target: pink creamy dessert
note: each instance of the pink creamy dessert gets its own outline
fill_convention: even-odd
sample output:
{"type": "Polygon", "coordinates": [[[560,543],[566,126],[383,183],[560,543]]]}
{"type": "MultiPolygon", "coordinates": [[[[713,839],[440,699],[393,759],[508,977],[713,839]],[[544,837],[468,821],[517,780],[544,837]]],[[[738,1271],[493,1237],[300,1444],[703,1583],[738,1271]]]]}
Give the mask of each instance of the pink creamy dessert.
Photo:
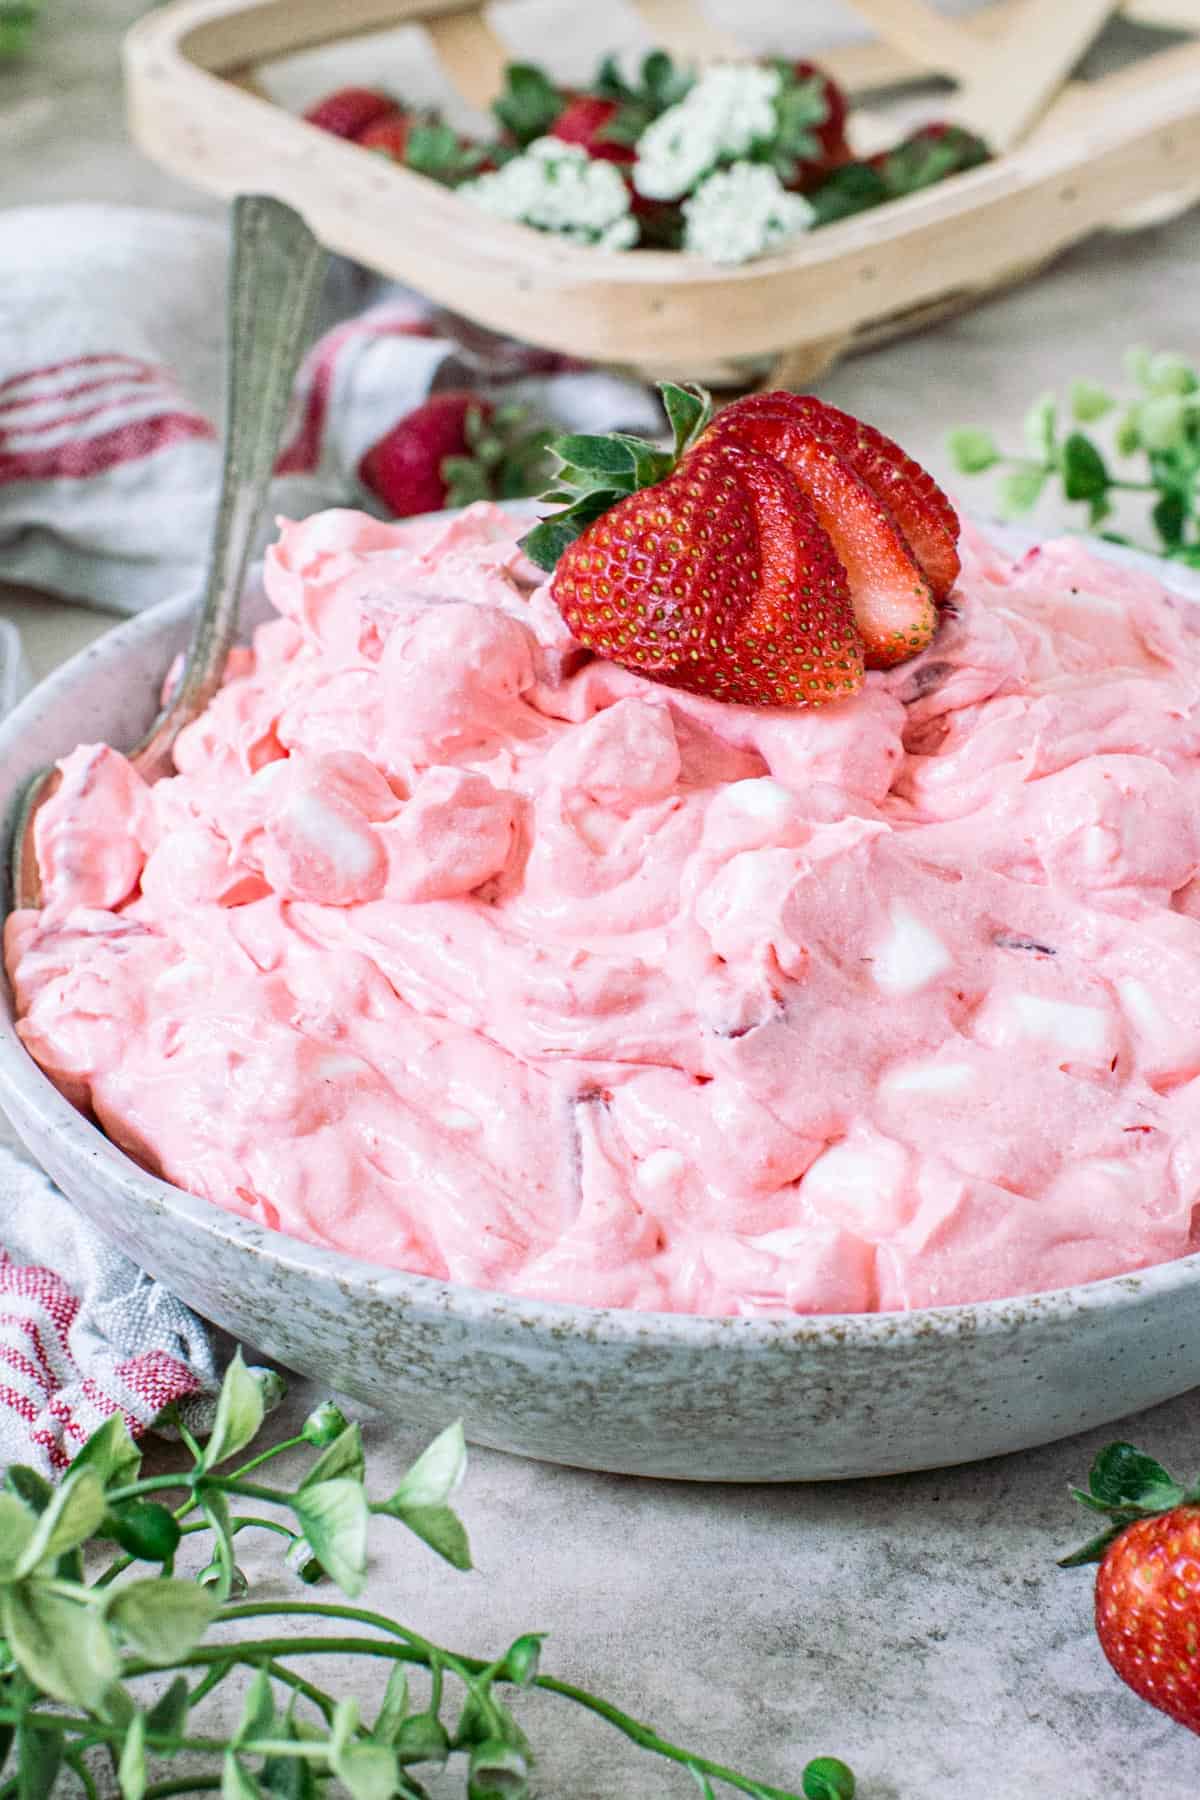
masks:
{"type": "Polygon", "coordinates": [[[600,1305],[720,1314],[894,1309],[1028,1293],[1172,1259],[1200,1246],[1200,620],[1152,582],[1060,541],[1015,565],[970,538],[960,587],[931,649],[824,711],[742,710],[658,686],[580,652],[512,542],[512,521],[482,506],[451,522],[398,528],[340,511],[284,527],[266,576],[278,617],[236,654],[219,698],[178,743],[178,776],[148,790],[112,749],[78,749],[38,823],[46,908],[10,919],[5,948],[28,1049],[63,1091],[139,1161],[183,1187],[285,1232],[394,1267],[511,1293],[600,1305]]]}

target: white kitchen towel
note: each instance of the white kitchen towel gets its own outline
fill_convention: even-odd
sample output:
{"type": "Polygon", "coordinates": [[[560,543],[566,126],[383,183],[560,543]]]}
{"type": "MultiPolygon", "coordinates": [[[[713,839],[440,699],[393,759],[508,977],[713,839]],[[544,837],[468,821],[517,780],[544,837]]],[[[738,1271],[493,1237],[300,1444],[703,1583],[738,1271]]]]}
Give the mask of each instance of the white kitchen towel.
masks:
{"type": "MultiPolygon", "coordinates": [[[[193,584],[206,554],[219,468],[227,230],[213,221],[124,207],[75,205],[0,210],[0,577],[120,612],[136,612],[193,584]]],[[[470,387],[525,403],[533,417],[573,430],[657,430],[662,422],[654,398],[637,384],[480,331],[409,294],[339,260],[332,263],[323,299],[322,333],[303,367],[269,512],[297,517],[330,504],[379,509],[354,472],[365,450],[436,387],[470,387]]]]}

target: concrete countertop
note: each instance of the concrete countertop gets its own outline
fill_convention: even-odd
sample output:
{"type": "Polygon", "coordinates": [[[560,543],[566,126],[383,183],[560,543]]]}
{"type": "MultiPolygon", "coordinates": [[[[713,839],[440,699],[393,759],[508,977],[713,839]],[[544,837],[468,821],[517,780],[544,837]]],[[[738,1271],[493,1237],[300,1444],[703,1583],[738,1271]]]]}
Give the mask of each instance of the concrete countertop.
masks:
{"type": "MultiPolygon", "coordinates": [[[[549,1630],[545,1667],[606,1694],[671,1737],[767,1781],[794,1788],[809,1755],[834,1751],[856,1767],[862,1800],[1012,1800],[1032,1794],[1094,1800],[1120,1793],[1192,1800],[1200,1793],[1200,1743],[1130,1696],[1109,1672],[1090,1631],[1090,1573],[1057,1571],[1053,1560],[1087,1525],[1065,1493],[1109,1436],[1130,1436],[1186,1476],[1200,1463],[1200,1392],[1093,1436],[980,1466],[858,1484],[772,1489],[675,1486],[546,1467],[476,1451],[461,1500],[480,1573],[455,1577],[397,1527],[379,1531],[369,1601],[451,1646],[492,1655],[524,1629],[549,1630]]],[[[942,431],[954,421],[983,423],[1017,445],[1024,406],[1038,390],[1084,375],[1112,375],[1130,338],[1196,353],[1196,275],[1200,220],[1195,212],[1157,230],[1098,241],[1066,258],[1038,281],[937,329],[846,365],[821,385],[827,397],[872,419],[943,474],[942,431]]],[[[122,138],[116,46],[136,0],[49,0],[36,53],[20,70],[0,71],[0,204],[96,198],[214,211],[208,202],[148,166],[122,138]]],[[[688,1777],[631,1749],[605,1727],[541,1696],[524,1713],[542,1753],[540,1792],[567,1800],[689,1793],[688,1777]]],[[[108,623],[99,614],[10,590],[0,592],[0,613],[18,622],[35,672],[44,672],[108,623]]],[[[414,1433],[373,1421],[367,1430],[373,1490],[386,1493],[420,1445],[414,1433]]],[[[296,1380],[285,1416],[299,1419],[320,1390],[296,1380]]],[[[271,1554],[246,1552],[251,1580],[270,1581],[271,1554]]],[[[986,483],[970,496],[985,508],[986,483]]]]}

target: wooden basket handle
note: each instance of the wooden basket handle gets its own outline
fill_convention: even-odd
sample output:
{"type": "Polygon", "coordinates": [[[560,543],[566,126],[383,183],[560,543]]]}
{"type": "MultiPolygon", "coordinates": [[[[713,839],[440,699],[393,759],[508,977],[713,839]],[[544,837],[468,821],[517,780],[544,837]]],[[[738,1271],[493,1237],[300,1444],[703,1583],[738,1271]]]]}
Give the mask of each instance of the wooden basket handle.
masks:
{"type": "Polygon", "coordinates": [[[483,9],[445,12],[419,21],[432,43],[446,77],[464,99],[484,112],[502,88],[504,67],[514,58],[489,23],[483,9]]]}

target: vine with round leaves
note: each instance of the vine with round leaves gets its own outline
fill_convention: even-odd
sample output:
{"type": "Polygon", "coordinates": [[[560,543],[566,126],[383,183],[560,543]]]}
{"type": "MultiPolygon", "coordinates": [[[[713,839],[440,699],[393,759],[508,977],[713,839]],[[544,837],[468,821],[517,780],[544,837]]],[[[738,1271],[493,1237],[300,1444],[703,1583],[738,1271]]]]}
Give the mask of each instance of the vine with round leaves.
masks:
{"type": "MultiPolygon", "coordinates": [[[[385,1499],[368,1496],[361,1430],[328,1402],[309,1415],[300,1433],[229,1467],[258,1437],[277,1376],[247,1367],[238,1353],[222,1384],[211,1434],[203,1445],[175,1418],[191,1464],[180,1472],[142,1476],[141,1453],[116,1415],[85,1443],[57,1489],[31,1468],[12,1466],[0,1497],[0,1800],[48,1800],[60,1777],[72,1777],[86,1800],[115,1790],[126,1800],[167,1800],[184,1793],[219,1792],[223,1800],[311,1800],[339,1790],[354,1800],[423,1800],[419,1770],[455,1761],[464,1771],[467,1800],[523,1800],[530,1792],[533,1747],[509,1704],[509,1692],[536,1687],[601,1717],[640,1748],[686,1769],[709,1800],[720,1786],[759,1800],[802,1800],[665,1739],[605,1699],[539,1670],[543,1633],[526,1632],[493,1660],[454,1652],[357,1601],[366,1583],[369,1530],[376,1517],[396,1519],[458,1571],[472,1567],[467,1534],[450,1502],[465,1472],[466,1452],[460,1425],[440,1433],[385,1499]],[[306,1585],[330,1578],[345,1600],[254,1600],[236,1563],[236,1539],[252,1529],[284,1539],[288,1564],[306,1585]],[[382,1703],[369,1722],[354,1698],[324,1690],[302,1667],[315,1656],[391,1667],[382,1703]],[[240,1677],[244,1685],[239,1722],[230,1734],[205,1725],[202,1706],[225,1682],[240,1677]],[[316,1453],[295,1485],[276,1486],[263,1471],[277,1456],[304,1450],[316,1453]],[[213,1554],[195,1580],[175,1573],[184,1540],[204,1534],[213,1554]],[[93,1581],[85,1578],[84,1554],[99,1542],[114,1543],[120,1553],[93,1581]]],[[[801,1772],[803,1800],[853,1800],[854,1775],[838,1758],[818,1757],[801,1772]]]]}
{"type": "Polygon", "coordinates": [[[1148,549],[1166,559],[1200,568],[1200,371],[1176,353],[1153,354],[1141,347],[1126,352],[1125,368],[1135,390],[1122,402],[1105,387],[1091,380],[1077,381],[1070,391],[1069,410],[1074,427],[1063,434],[1059,424],[1061,410],[1053,392],[1039,396],[1025,418],[1026,455],[1003,454],[990,433],[977,427],[961,427],[949,434],[946,445],[958,471],[967,475],[1000,469],[997,495],[1001,515],[1012,520],[1030,512],[1048,487],[1060,482],[1064,499],[1086,506],[1088,528],[1110,542],[1148,549]],[[1105,528],[1114,511],[1114,496],[1122,493],[1142,494],[1150,501],[1149,521],[1158,542],[1140,546],[1124,534],[1105,528]],[[1103,446],[1084,428],[1111,415],[1115,422],[1110,446],[1103,446]],[[1113,457],[1135,466],[1115,471],[1113,457]]]}

